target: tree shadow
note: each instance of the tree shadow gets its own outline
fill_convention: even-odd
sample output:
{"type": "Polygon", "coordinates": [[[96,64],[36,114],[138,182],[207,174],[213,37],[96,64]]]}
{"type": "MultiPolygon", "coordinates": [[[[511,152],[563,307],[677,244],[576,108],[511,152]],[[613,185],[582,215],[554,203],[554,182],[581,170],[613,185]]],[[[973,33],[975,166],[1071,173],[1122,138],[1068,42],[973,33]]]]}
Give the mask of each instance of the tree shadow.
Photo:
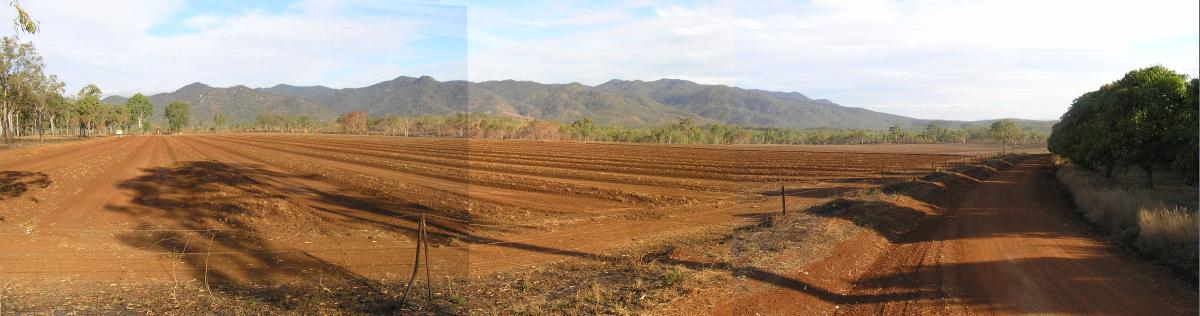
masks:
{"type": "MultiPolygon", "coordinates": [[[[42,172],[14,171],[0,171],[0,201],[15,199],[23,195],[33,188],[47,188],[52,182],[47,174],[42,172]]],[[[0,214],[0,221],[6,220],[5,214],[0,214]]]]}
{"type": "Polygon", "coordinates": [[[12,199],[17,198],[29,191],[32,188],[47,188],[52,182],[47,174],[42,172],[14,171],[0,171],[0,201],[7,199],[12,199]]]}
{"type": "MultiPolygon", "coordinates": [[[[171,274],[179,273],[202,283],[212,291],[262,302],[287,310],[299,309],[306,302],[297,298],[325,295],[357,303],[342,306],[353,313],[388,313],[400,310],[395,283],[384,283],[356,273],[342,263],[333,262],[311,252],[289,246],[295,244],[277,241],[281,236],[305,232],[320,233],[322,228],[362,227],[415,236],[418,217],[413,215],[434,211],[422,206],[404,202],[375,199],[347,192],[324,192],[303,185],[304,181],[291,181],[311,177],[272,171],[261,165],[247,164],[229,164],[212,161],[186,161],[172,166],[143,169],[143,175],[120,183],[116,186],[133,194],[132,205],[106,205],[106,210],[126,214],[136,219],[135,229],[115,236],[122,242],[133,247],[160,253],[180,263],[180,268],[171,267],[171,274]],[[295,209],[288,201],[297,200],[312,209],[295,209]],[[288,222],[282,228],[263,223],[271,221],[288,222]],[[335,287],[343,290],[332,293],[324,292],[335,287]]],[[[432,217],[429,221],[432,244],[442,244],[451,238],[464,238],[468,233],[462,222],[432,217]]]]}

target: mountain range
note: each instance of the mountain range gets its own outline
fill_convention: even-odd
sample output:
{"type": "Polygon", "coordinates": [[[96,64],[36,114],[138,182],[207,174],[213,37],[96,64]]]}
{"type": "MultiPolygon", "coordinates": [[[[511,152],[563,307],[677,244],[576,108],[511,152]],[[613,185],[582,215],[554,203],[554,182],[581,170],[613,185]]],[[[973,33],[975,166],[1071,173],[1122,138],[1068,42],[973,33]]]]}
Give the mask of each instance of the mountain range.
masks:
{"type": "MultiPolygon", "coordinates": [[[[400,115],[443,115],[468,111],[521,118],[554,120],[568,122],[587,117],[599,123],[639,127],[675,122],[688,116],[700,123],[720,123],[760,127],[885,129],[891,126],[920,127],[933,121],[838,105],[828,100],[810,98],[798,92],[780,92],[705,84],[675,79],[648,81],[614,79],[594,87],[577,83],[553,84],[511,80],[475,82],[461,81],[439,81],[426,75],[418,78],[403,76],[365,87],[336,89],[322,86],[298,86],[282,84],[267,88],[251,88],[241,85],[225,88],[212,87],[201,83],[190,84],[172,92],[148,96],[155,107],[156,119],[161,119],[164,106],[173,101],[183,101],[192,105],[192,118],[199,123],[211,122],[214,113],[221,111],[228,115],[232,122],[253,122],[257,114],[264,112],[294,115],[307,115],[315,119],[330,119],[341,113],[364,109],[370,116],[400,115]]],[[[1020,120],[1018,124],[1040,130],[1048,130],[1053,122],[1020,120]]],[[[949,126],[979,126],[992,121],[938,121],[949,126]]],[[[127,99],[121,96],[108,96],[103,101],[107,103],[124,103],[127,99]]]]}

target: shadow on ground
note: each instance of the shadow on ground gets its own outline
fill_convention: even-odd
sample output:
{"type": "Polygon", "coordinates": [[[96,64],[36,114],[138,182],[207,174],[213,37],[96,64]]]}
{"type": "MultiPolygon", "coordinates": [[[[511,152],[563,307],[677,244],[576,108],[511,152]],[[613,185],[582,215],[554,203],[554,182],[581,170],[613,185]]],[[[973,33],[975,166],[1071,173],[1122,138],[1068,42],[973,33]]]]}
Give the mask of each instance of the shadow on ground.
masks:
{"type": "Polygon", "coordinates": [[[11,199],[19,197],[27,192],[32,188],[47,188],[52,182],[47,174],[42,172],[12,171],[0,171],[0,200],[11,199]]]}
{"type": "MultiPolygon", "coordinates": [[[[52,182],[47,174],[42,172],[12,171],[0,171],[0,201],[15,199],[23,195],[33,188],[47,188],[52,182]]],[[[0,213],[0,222],[6,219],[5,214],[0,213]]]]}
{"type": "MultiPolygon", "coordinates": [[[[304,182],[291,180],[312,178],[271,171],[260,165],[228,164],[211,161],[188,161],[173,166],[144,169],[144,175],[118,184],[118,188],[134,194],[133,204],[127,206],[107,205],[106,210],[126,214],[137,219],[136,231],[119,234],[117,238],[125,244],[150,251],[164,253],[182,263],[181,271],[215,292],[268,304],[284,310],[304,312],[321,311],[305,304],[316,304],[318,295],[322,301],[341,302],[340,306],[333,309],[361,313],[389,313],[401,310],[399,295],[404,285],[380,282],[355,273],[352,268],[325,259],[315,254],[287,246],[295,243],[279,242],[280,237],[306,233],[337,232],[348,227],[376,229],[415,237],[417,217],[412,215],[432,211],[419,205],[368,198],[348,192],[323,192],[295,184],[304,182]]],[[[450,237],[463,238],[467,233],[460,222],[430,218],[432,243],[442,243],[450,237]]],[[[410,267],[397,266],[395,270],[406,277],[410,267]]],[[[374,253],[354,254],[368,257],[374,253]]],[[[395,250],[406,254],[412,250],[395,250]]]]}

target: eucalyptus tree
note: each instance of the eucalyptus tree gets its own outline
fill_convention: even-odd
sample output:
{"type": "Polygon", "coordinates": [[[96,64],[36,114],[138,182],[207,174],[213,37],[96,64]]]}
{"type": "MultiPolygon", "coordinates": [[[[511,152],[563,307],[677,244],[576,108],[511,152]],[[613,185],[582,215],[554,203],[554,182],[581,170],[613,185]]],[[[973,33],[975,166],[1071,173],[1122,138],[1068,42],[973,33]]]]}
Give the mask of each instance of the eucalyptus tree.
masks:
{"type": "Polygon", "coordinates": [[[31,82],[35,81],[35,77],[40,76],[43,67],[41,59],[30,43],[21,43],[10,37],[0,38],[0,128],[6,141],[11,141],[18,127],[19,114],[27,103],[31,88],[31,82]]]}
{"type": "Polygon", "coordinates": [[[125,105],[127,113],[130,117],[131,121],[136,122],[136,128],[139,130],[145,130],[144,120],[153,115],[153,106],[148,98],[141,93],[137,93],[128,99],[125,105]]]}
{"type": "Polygon", "coordinates": [[[33,19],[29,13],[21,6],[19,1],[15,0],[10,1],[10,5],[16,13],[13,22],[14,29],[18,31],[17,35],[22,32],[32,34],[39,32],[40,28],[37,21],[33,19]]]}
{"type": "Polygon", "coordinates": [[[95,84],[88,84],[77,93],[76,99],[72,107],[72,115],[78,125],[79,131],[79,135],[83,137],[89,136],[94,128],[99,118],[101,110],[100,96],[102,92],[95,84]]]}
{"type": "Polygon", "coordinates": [[[190,118],[190,105],[181,101],[173,101],[165,108],[164,113],[167,118],[169,129],[174,132],[178,132],[188,127],[190,118]]]}
{"type": "Polygon", "coordinates": [[[31,110],[34,128],[38,133],[39,141],[44,140],[44,136],[46,132],[46,124],[50,124],[50,130],[54,131],[54,123],[56,116],[63,104],[61,95],[63,91],[64,83],[58,80],[56,75],[49,75],[35,82],[37,87],[32,91],[30,100],[31,110]]]}

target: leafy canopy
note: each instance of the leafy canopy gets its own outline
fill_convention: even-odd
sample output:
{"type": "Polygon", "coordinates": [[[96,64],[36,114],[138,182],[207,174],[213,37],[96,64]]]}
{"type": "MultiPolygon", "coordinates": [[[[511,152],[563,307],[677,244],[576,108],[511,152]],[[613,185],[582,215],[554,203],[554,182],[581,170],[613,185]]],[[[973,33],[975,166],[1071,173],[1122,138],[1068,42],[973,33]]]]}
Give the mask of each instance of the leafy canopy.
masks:
{"type": "Polygon", "coordinates": [[[165,115],[167,116],[169,129],[176,132],[180,131],[188,127],[190,116],[190,107],[187,103],[179,101],[173,101],[165,108],[165,115]]]}

